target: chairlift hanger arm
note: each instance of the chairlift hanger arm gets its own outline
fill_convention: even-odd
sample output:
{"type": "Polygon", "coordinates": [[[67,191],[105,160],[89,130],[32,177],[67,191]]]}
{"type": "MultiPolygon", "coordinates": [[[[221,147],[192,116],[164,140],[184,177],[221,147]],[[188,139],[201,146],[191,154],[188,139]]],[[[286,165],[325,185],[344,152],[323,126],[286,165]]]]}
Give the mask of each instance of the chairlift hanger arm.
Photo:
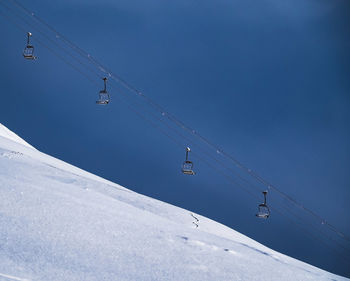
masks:
{"type": "Polygon", "coordinates": [[[32,33],[31,32],[27,32],[27,45],[30,45],[30,36],[32,36],[32,33]]]}
{"type": "Polygon", "coordinates": [[[263,192],[264,196],[264,205],[266,205],[266,201],[267,191],[265,191],[263,192]]]}
{"type": "Polygon", "coordinates": [[[186,147],[186,161],[188,161],[188,155],[191,150],[189,147],[186,147]]]}
{"type": "Polygon", "coordinates": [[[107,78],[105,77],[103,78],[104,82],[104,92],[106,92],[106,86],[107,78]]]}

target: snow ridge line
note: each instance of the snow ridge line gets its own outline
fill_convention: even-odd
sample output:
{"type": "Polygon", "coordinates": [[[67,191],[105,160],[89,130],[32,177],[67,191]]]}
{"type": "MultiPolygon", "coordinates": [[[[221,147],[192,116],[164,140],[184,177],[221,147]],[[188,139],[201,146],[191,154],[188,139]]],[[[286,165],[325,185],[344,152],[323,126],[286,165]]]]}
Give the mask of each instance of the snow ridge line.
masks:
{"type": "Polygon", "coordinates": [[[29,279],[25,279],[9,275],[0,273],[0,277],[4,277],[11,280],[22,281],[30,281],[29,279]]]}
{"type": "Polygon", "coordinates": [[[196,227],[197,229],[199,226],[199,219],[192,214],[194,213],[190,213],[191,217],[192,217],[196,220],[192,222],[196,227]]]}

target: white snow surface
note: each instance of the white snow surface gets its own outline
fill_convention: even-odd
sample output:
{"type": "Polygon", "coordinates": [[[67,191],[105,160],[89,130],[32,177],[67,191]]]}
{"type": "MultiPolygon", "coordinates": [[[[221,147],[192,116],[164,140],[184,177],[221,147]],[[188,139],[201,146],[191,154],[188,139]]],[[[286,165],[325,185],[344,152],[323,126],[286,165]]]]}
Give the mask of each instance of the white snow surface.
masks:
{"type": "Polygon", "coordinates": [[[44,281],[57,280],[79,280],[83,281],[94,280],[170,280],[183,281],[198,280],[202,281],[245,280],[267,281],[280,280],[348,280],[282,254],[270,249],[230,228],[197,214],[139,194],[40,152],[0,124],[0,280],[40,280],[44,281]]]}
{"type": "Polygon", "coordinates": [[[0,137],[3,137],[13,141],[21,144],[28,147],[33,148],[35,147],[33,147],[21,138],[16,134],[0,123],[0,137]]]}

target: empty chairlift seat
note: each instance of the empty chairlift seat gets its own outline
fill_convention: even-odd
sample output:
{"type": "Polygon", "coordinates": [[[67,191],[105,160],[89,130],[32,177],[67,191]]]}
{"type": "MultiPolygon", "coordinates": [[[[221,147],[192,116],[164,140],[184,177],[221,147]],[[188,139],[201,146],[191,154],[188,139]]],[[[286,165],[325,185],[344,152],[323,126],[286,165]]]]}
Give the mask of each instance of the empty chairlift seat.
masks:
{"type": "Polygon", "coordinates": [[[109,103],[110,99],[110,97],[106,89],[106,84],[107,78],[105,78],[107,77],[103,78],[104,82],[104,89],[99,92],[99,98],[96,102],[96,104],[103,105],[107,105],[109,103]]]}
{"type": "Polygon", "coordinates": [[[25,59],[32,60],[36,59],[36,57],[34,55],[34,49],[33,45],[30,44],[30,38],[32,35],[29,31],[27,34],[27,44],[23,51],[23,56],[25,59]]]}
{"type": "Polygon", "coordinates": [[[190,148],[188,146],[186,149],[186,159],[182,166],[182,173],[188,175],[193,175],[195,174],[193,170],[193,165],[192,161],[188,160],[188,153],[190,152],[190,148]]]}
{"type": "Polygon", "coordinates": [[[266,199],[267,191],[263,191],[264,198],[264,202],[265,203],[259,204],[258,209],[258,211],[256,215],[259,218],[266,219],[270,216],[270,212],[269,208],[266,203],[266,199]]]}
{"type": "Polygon", "coordinates": [[[191,161],[187,160],[183,163],[182,170],[182,172],[185,174],[189,175],[193,175],[195,174],[193,170],[193,163],[191,161]]]}

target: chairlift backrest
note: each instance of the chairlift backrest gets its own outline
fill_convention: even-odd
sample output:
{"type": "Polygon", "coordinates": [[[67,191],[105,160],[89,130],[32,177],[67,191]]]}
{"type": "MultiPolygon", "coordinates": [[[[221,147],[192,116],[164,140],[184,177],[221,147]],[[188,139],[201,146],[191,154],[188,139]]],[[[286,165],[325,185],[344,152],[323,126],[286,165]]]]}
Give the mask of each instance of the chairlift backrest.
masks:
{"type": "Polygon", "coordinates": [[[192,170],[193,166],[193,163],[190,161],[188,160],[184,162],[183,165],[183,170],[192,170]]]}
{"type": "Polygon", "coordinates": [[[34,47],[30,45],[27,45],[23,51],[23,54],[24,58],[29,59],[35,59],[34,52],[34,47]]]}
{"type": "Polygon", "coordinates": [[[99,94],[99,99],[95,102],[98,104],[103,104],[101,105],[108,104],[110,99],[109,96],[110,95],[106,92],[107,93],[102,93],[102,90],[99,94]]]}
{"type": "Polygon", "coordinates": [[[257,217],[267,219],[269,217],[270,213],[268,206],[264,204],[260,204],[258,208],[258,213],[256,215],[257,217]]]}

